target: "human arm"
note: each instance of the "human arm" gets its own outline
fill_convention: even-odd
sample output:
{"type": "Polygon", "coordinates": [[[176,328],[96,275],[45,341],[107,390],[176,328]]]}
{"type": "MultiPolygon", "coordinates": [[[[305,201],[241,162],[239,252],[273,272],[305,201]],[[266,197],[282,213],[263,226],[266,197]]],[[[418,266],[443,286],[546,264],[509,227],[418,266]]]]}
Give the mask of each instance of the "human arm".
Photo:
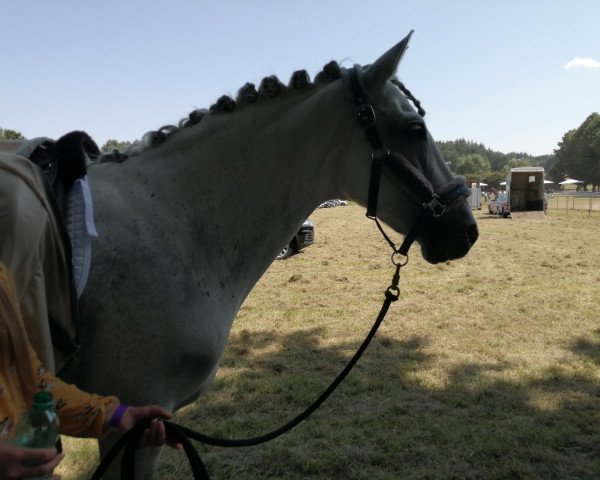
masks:
{"type": "MultiPolygon", "coordinates": [[[[7,480],[20,479],[26,477],[36,477],[51,474],[59,463],[64,458],[64,454],[58,453],[56,449],[40,449],[14,446],[8,443],[0,443],[0,480],[7,480]]],[[[52,479],[58,478],[53,475],[52,479]]]]}
{"type": "Polygon", "coordinates": [[[109,426],[123,433],[128,431],[139,423],[146,421],[150,421],[149,427],[143,432],[139,447],[152,446],[160,446],[167,443],[177,449],[182,449],[181,445],[169,442],[167,438],[164,425],[161,420],[169,420],[173,417],[169,411],[159,406],[147,406],[137,407],[121,404],[112,410],[109,422],[109,426]]]}
{"type": "Polygon", "coordinates": [[[121,404],[115,396],[104,397],[82,391],[75,386],[64,382],[51,374],[44,372],[44,381],[51,386],[57,401],[57,406],[61,427],[61,433],[74,436],[101,438],[107,435],[111,428],[122,433],[126,432],[138,424],[147,421],[151,421],[149,427],[145,429],[139,447],[171,445],[175,448],[180,449],[179,445],[168,442],[163,422],[160,420],[168,420],[172,418],[172,413],[162,407],[154,405],[148,406],[129,406],[121,404]]]}
{"type": "MultiPolygon", "coordinates": [[[[0,438],[11,436],[11,430],[28,406],[34,393],[41,390],[50,391],[54,396],[60,422],[60,433],[80,437],[102,438],[108,433],[110,420],[120,401],[116,397],[91,394],[63,381],[44,369],[28,338],[22,318],[13,283],[8,270],[0,262],[0,420],[0,438]]],[[[161,407],[153,406],[128,407],[113,426],[121,432],[127,431],[139,422],[159,417],[166,419],[171,419],[171,413],[161,407]]],[[[153,422],[144,434],[143,444],[154,445],[164,444],[166,440],[163,422],[153,422]]]]}
{"type": "Polygon", "coordinates": [[[58,378],[51,373],[43,370],[31,346],[30,355],[36,366],[36,370],[39,374],[38,381],[38,389],[51,391],[55,399],[60,422],[60,433],[76,437],[103,438],[109,433],[110,427],[122,433],[126,432],[141,422],[152,420],[148,428],[144,430],[139,447],[170,445],[177,449],[181,449],[180,445],[168,441],[164,426],[160,419],[168,420],[172,418],[172,414],[164,408],[156,405],[148,406],[131,406],[123,408],[118,418],[113,418],[121,405],[117,397],[111,396],[101,396],[83,391],[73,384],[69,384],[58,378]]]}

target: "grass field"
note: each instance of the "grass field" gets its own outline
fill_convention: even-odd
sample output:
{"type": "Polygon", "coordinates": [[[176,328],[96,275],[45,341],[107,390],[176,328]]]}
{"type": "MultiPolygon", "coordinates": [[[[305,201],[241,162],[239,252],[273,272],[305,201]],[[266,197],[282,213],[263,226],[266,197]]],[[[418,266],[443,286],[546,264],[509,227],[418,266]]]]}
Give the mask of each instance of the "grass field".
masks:
{"type": "MultiPolygon", "coordinates": [[[[477,211],[480,240],[465,259],[432,266],[423,261],[415,247],[401,277],[401,298],[393,307],[370,348],[342,386],[309,420],[276,441],[246,450],[198,446],[213,480],[234,479],[592,479],[600,476],[600,215],[552,210],[544,221],[503,219],[477,211]]],[[[285,261],[275,262],[248,298],[238,316],[213,391],[177,415],[176,421],[207,434],[236,438],[255,436],[276,428],[301,411],[325,388],[362,341],[379,309],[393,272],[387,246],[362,208],[354,205],[314,211],[316,244],[285,261]]],[[[71,457],[61,470],[64,480],[84,478],[96,459],[93,445],[76,440],[65,443],[71,457]]],[[[159,479],[191,479],[191,473],[181,453],[166,450],[159,473],[159,479]]]]}

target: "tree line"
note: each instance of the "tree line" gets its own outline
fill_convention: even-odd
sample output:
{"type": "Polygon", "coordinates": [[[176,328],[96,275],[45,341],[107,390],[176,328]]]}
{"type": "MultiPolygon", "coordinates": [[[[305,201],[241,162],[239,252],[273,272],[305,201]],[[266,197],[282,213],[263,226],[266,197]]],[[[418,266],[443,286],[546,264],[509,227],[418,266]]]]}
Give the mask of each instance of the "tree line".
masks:
{"type": "Polygon", "coordinates": [[[584,181],[586,185],[591,185],[594,191],[598,191],[600,187],[600,114],[594,111],[579,127],[566,132],[554,153],[556,160],[548,172],[554,178],[574,178],[584,181]]]}
{"type": "MultiPolygon", "coordinates": [[[[482,182],[494,187],[505,180],[510,168],[528,166],[543,166],[548,178],[556,183],[568,178],[574,178],[584,181],[586,185],[591,185],[596,190],[600,189],[600,114],[594,111],[579,127],[566,132],[553,153],[548,155],[533,156],[523,152],[503,153],[486,148],[483,144],[461,138],[453,141],[436,142],[439,149],[446,163],[455,174],[463,175],[471,182],[482,182]]],[[[132,142],[110,139],[100,148],[103,153],[110,153],[116,150],[123,152],[132,142]]],[[[0,128],[0,139],[24,139],[25,137],[18,131],[0,128]]]]}
{"type": "Polygon", "coordinates": [[[547,170],[555,161],[555,155],[533,156],[523,152],[517,152],[503,153],[486,148],[483,144],[463,139],[453,141],[437,142],[436,143],[449,168],[456,174],[465,176],[468,182],[481,182],[493,186],[497,186],[506,179],[507,174],[511,168],[530,166],[542,166],[547,170]]]}
{"type": "Polygon", "coordinates": [[[16,140],[25,139],[25,138],[22,133],[19,132],[14,130],[0,128],[0,140],[16,140]]]}
{"type": "Polygon", "coordinates": [[[463,139],[436,143],[447,164],[454,173],[466,176],[469,182],[482,182],[494,186],[505,180],[508,172],[511,168],[528,166],[541,166],[545,169],[547,178],[553,181],[557,184],[567,178],[573,178],[583,181],[586,186],[591,185],[594,190],[600,190],[600,115],[596,112],[588,116],[586,120],[578,127],[567,132],[552,154],[538,156],[534,156],[521,152],[503,153],[486,148],[483,144],[463,139]]]}

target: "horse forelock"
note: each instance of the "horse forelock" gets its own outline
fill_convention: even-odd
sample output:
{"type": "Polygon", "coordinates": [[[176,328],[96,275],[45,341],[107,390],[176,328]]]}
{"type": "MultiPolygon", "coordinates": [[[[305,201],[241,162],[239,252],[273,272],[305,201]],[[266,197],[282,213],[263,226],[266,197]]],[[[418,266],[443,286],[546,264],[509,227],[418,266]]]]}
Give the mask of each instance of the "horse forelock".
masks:
{"type": "Polygon", "coordinates": [[[206,116],[233,112],[249,105],[282,96],[291,91],[309,90],[317,86],[335,81],[341,77],[341,68],[338,62],[330,61],[316,75],[312,83],[306,70],[295,71],[291,76],[287,85],[283,84],[275,75],[268,76],[262,79],[258,88],[252,83],[248,82],[239,89],[235,99],[226,95],[221,96],[215,103],[208,108],[196,109],[179,121],[178,125],[166,125],[156,130],[147,132],[140,140],[136,141],[123,153],[114,152],[101,156],[100,161],[121,161],[130,156],[137,156],[152,148],[165,142],[168,138],[182,130],[201,123],[206,116]]]}

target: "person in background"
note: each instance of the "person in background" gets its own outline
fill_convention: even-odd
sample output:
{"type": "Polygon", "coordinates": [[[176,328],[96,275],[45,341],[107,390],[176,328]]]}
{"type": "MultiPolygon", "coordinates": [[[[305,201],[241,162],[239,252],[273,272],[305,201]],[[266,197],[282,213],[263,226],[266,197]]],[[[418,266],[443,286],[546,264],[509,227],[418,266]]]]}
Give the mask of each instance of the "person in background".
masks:
{"type": "MultiPolygon", "coordinates": [[[[143,435],[140,446],[159,446],[167,443],[164,425],[159,419],[171,419],[171,413],[160,406],[145,406],[137,407],[124,405],[114,396],[105,397],[80,391],[76,386],[65,383],[44,368],[29,341],[15,293],[14,283],[7,267],[0,262],[0,480],[19,479],[23,477],[48,475],[52,472],[65,455],[54,449],[35,449],[11,445],[11,439],[18,421],[28,408],[35,393],[39,391],[50,391],[55,398],[62,434],[79,437],[101,438],[107,435],[110,430],[126,432],[140,422],[153,420],[143,435]]],[[[175,448],[182,449],[178,443],[175,448]]]]}

